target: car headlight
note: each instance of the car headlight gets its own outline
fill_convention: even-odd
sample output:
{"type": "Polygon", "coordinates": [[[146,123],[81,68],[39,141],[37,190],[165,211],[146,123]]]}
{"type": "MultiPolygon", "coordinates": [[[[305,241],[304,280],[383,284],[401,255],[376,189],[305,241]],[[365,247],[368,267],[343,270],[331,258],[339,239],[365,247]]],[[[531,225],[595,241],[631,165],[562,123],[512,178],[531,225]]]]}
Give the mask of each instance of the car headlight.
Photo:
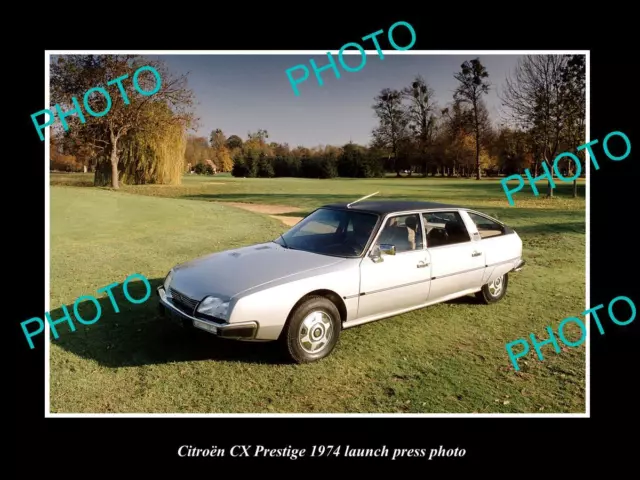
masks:
{"type": "Polygon", "coordinates": [[[206,315],[226,320],[228,319],[229,302],[226,302],[219,298],[210,296],[204,299],[199,305],[196,312],[206,315]]]}
{"type": "Polygon", "coordinates": [[[170,270],[166,277],[164,281],[164,288],[165,292],[168,292],[169,291],[169,287],[172,279],[173,274],[173,270],[170,270]]]}

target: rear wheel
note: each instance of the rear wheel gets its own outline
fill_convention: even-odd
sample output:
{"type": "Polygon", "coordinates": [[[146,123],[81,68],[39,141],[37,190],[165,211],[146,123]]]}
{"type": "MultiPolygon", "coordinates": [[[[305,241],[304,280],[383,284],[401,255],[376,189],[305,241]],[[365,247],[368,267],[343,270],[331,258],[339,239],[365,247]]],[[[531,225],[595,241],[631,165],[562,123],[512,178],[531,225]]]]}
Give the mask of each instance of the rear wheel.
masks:
{"type": "Polygon", "coordinates": [[[285,352],[289,358],[297,363],[310,363],[321,359],[329,355],[333,350],[338,342],[341,329],[340,314],[334,303],[324,297],[318,296],[313,296],[304,301],[296,308],[284,329],[281,339],[285,352]]]}
{"type": "Polygon", "coordinates": [[[501,276],[486,284],[482,287],[481,291],[476,293],[477,298],[484,303],[489,304],[496,303],[504,297],[507,291],[508,283],[508,273],[501,276]]]}

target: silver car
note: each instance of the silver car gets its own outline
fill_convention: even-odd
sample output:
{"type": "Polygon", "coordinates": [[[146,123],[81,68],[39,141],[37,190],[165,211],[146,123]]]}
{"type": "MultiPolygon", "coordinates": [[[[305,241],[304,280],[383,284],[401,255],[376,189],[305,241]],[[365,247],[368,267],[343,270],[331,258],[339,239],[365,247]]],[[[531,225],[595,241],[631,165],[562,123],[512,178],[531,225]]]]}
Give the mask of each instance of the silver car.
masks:
{"type": "Polygon", "coordinates": [[[510,272],[522,270],[522,240],[512,228],[480,212],[458,206],[416,201],[357,201],[349,204],[332,204],[318,208],[281,236],[273,241],[215,253],[174,267],[158,290],[160,310],[190,328],[195,327],[220,337],[251,341],[279,341],[288,357],[299,363],[316,361],[330,354],[337,344],[341,330],[474,293],[484,303],[496,303],[506,294],[510,272]]]}

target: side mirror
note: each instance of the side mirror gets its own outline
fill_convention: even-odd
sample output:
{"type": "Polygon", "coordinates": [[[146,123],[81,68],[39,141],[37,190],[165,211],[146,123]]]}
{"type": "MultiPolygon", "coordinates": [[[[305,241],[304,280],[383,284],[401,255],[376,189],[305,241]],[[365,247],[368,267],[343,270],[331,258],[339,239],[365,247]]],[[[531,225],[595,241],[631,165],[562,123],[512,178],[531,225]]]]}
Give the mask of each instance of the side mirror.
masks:
{"type": "Polygon", "coordinates": [[[395,255],[396,251],[395,246],[390,244],[381,244],[379,245],[375,245],[372,249],[370,253],[370,257],[374,263],[379,263],[384,261],[382,256],[383,254],[388,255],[395,255]]]}
{"type": "Polygon", "coordinates": [[[396,255],[396,249],[395,245],[389,244],[380,244],[379,248],[382,253],[386,255],[396,255]]]}

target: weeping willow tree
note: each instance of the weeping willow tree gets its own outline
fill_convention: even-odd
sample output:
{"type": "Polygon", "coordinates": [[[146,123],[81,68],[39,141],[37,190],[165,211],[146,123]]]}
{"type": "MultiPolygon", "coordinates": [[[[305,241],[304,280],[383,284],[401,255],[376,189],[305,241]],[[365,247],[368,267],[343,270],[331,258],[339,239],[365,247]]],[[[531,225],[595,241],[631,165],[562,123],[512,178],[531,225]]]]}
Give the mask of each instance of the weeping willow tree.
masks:
{"type": "MultiPolygon", "coordinates": [[[[181,183],[187,142],[185,124],[178,118],[174,118],[173,112],[164,104],[158,103],[148,113],[140,123],[143,127],[133,129],[122,139],[118,165],[119,177],[119,182],[126,184],[170,184],[175,185],[181,183]]],[[[104,156],[99,160],[94,183],[98,185],[108,185],[112,183],[111,174],[112,170],[109,158],[104,156]]]]}
{"type": "Polygon", "coordinates": [[[178,124],[169,124],[160,132],[136,132],[125,144],[125,148],[121,154],[121,181],[126,184],[180,184],[183,172],[184,158],[186,147],[186,136],[182,127],[178,124]]]}

